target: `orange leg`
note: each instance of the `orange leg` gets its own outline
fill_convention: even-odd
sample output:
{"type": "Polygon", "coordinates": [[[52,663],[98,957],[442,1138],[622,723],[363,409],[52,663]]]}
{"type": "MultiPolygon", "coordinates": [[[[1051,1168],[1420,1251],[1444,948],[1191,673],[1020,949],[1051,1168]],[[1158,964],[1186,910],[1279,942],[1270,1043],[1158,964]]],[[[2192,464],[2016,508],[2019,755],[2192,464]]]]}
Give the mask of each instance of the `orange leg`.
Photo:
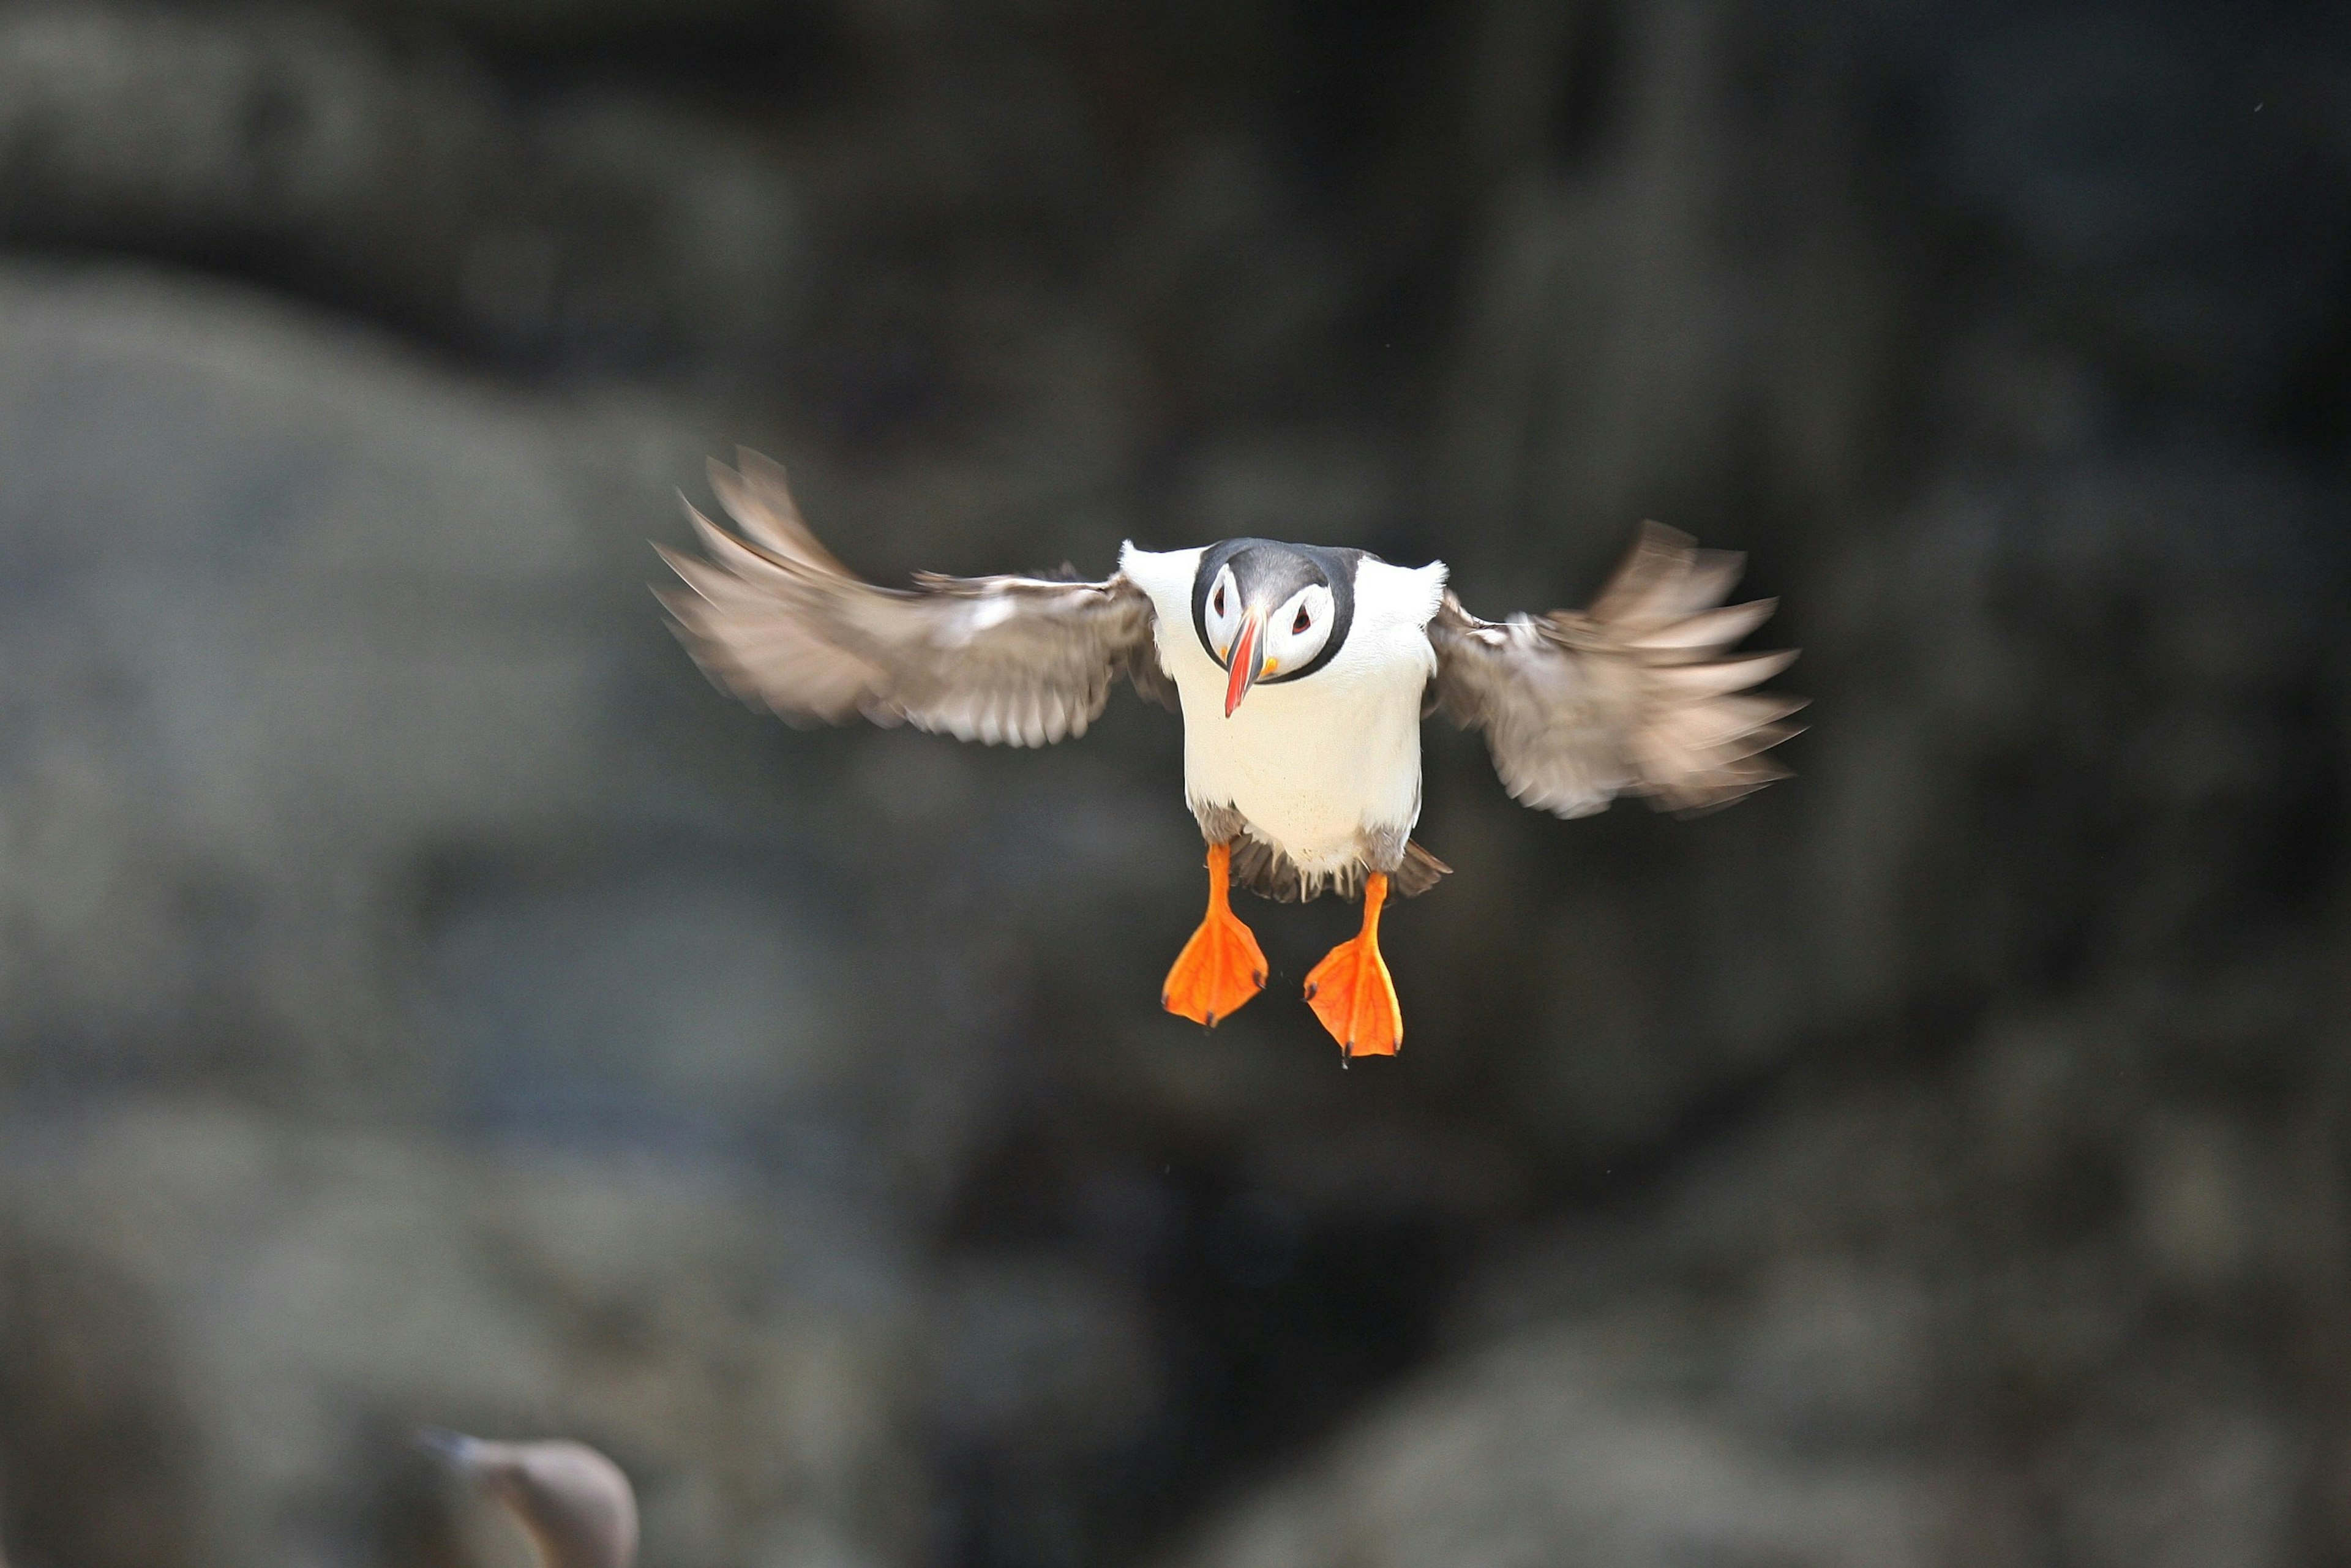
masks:
{"type": "Polygon", "coordinates": [[[1366,878],[1364,921],[1359,936],[1335,947],[1308,976],[1304,997],[1323,1025],[1342,1045],[1343,1056],[1395,1054],[1404,1031],[1400,1003],[1378,946],[1377,929],[1390,879],[1376,872],[1366,878]]]}
{"type": "Polygon", "coordinates": [[[1163,1006],[1170,1011],[1211,1027],[1238,1009],[1261,990],[1267,977],[1267,963],[1253,933],[1228,908],[1229,845],[1211,845],[1207,856],[1210,888],[1207,916],[1184,948],[1168,975],[1163,991],[1163,1006]]]}

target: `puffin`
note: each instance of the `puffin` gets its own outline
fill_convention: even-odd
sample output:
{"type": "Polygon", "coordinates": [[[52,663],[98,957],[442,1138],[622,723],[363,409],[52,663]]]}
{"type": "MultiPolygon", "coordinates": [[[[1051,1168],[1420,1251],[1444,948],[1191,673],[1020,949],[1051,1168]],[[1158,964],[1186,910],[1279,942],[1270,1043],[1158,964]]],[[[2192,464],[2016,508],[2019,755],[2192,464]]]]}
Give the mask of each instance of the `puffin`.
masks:
{"type": "Polygon", "coordinates": [[[1111,577],[915,574],[907,588],[876,586],[842,566],[804,523],[780,465],[747,450],[707,476],[733,529],[684,504],[703,554],[655,547],[679,580],[656,591],[680,640],[717,686],[797,726],[864,718],[989,744],[1037,747],[1084,734],[1121,681],[1182,716],[1186,800],[1207,844],[1207,910],[1168,972],[1160,998],[1166,1010],[1211,1028],[1256,997],[1269,978],[1262,948],[1229,902],[1235,886],[1282,903],[1333,894],[1362,901],[1362,926],[1305,977],[1305,1001],[1347,1057],[1395,1054],[1405,1034],[1401,1005],[1378,940],[1386,901],[1425,894],[1451,870],[1411,836],[1422,809],[1421,722],[1431,713],[1482,732],[1504,788],[1523,804],[1569,819],[1600,811],[1621,794],[1686,814],[1720,807],[1788,774],[1767,752],[1792,733],[1802,698],[1752,690],[1792,663],[1794,652],[1730,653],[1776,606],[1771,599],[1725,605],[1743,560],[1656,523],[1642,524],[1624,561],[1588,609],[1480,620],[1448,591],[1444,562],[1402,568],[1365,550],[1244,538],[1161,552],[1125,543],[1111,577]]]}
{"type": "Polygon", "coordinates": [[[570,1439],[499,1442],[429,1427],[417,1434],[419,1441],[444,1460],[456,1476],[496,1500],[523,1526],[537,1550],[543,1568],[633,1568],[638,1544],[638,1513],[632,1487],[621,1469],[599,1450],[570,1439]]]}

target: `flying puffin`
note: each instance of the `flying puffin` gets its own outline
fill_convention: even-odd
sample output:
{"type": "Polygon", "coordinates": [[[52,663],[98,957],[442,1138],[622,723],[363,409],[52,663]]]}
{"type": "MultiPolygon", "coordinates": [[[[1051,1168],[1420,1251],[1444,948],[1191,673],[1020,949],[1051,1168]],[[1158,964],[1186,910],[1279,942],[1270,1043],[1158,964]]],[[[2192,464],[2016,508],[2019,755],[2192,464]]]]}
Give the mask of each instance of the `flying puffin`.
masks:
{"type": "Polygon", "coordinates": [[[1384,902],[1422,894],[1450,870],[1410,837],[1421,808],[1420,721],[1430,711],[1484,731],[1499,775],[1513,798],[1565,818],[1591,814],[1625,793],[1683,812],[1723,805],[1786,774],[1764,751],[1790,735],[1801,699],[1748,690],[1787,667],[1793,652],[1724,655],[1773,611],[1771,600],[1723,607],[1741,561],[1655,523],[1643,525],[1625,560],[1591,608],[1486,622],[1468,613],[1447,588],[1444,564],[1401,568],[1363,550],[1242,538],[1162,553],[1123,545],[1118,571],[1103,581],[920,573],[904,591],[865,583],[830,554],[802,522],[779,465],[746,451],[737,471],[712,463],[709,481],[740,535],[685,506],[707,558],[661,550],[685,587],[658,591],[682,640],[717,685],[794,723],[865,718],[995,744],[1039,747],[1084,733],[1120,678],[1184,716],[1186,798],[1207,843],[1207,913],[1166,977],[1165,1008],[1211,1027],[1255,997],[1268,977],[1261,948],[1228,902],[1233,883],[1285,903],[1332,892],[1364,901],[1363,927],[1307,976],[1305,998],[1347,1056],[1395,1053],[1403,1036],[1402,1011],[1377,940],[1384,902]]]}

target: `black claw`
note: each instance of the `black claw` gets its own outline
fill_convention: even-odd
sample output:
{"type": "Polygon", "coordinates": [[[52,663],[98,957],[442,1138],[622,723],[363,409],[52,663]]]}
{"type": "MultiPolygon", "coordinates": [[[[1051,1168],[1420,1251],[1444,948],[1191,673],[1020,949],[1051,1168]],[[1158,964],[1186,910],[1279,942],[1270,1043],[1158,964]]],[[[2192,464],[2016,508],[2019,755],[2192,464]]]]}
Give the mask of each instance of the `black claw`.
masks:
{"type": "Polygon", "coordinates": [[[1319,985],[1310,983],[1305,989],[1304,996],[1306,999],[1311,1000],[1319,992],[1319,985]]]}
{"type": "Polygon", "coordinates": [[[1211,1010],[1206,1014],[1204,1020],[1204,1026],[1212,1029],[1217,1026],[1217,1015],[1211,1010]]]}

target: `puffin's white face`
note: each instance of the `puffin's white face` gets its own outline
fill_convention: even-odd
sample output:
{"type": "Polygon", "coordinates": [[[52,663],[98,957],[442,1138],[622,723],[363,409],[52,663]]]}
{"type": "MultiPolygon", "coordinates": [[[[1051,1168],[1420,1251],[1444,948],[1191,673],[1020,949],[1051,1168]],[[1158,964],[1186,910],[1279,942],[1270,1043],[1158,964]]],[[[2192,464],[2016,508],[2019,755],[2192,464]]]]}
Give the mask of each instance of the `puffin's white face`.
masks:
{"type": "Polygon", "coordinates": [[[1335,606],[1331,589],[1316,582],[1302,589],[1272,611],[1267,622],[1265,678],[1302,667],[1317,656],[1327,643],[1334,624],[1335,606]]]}
{"type": "MultiPolygon", "coordinates": [[[[1267,613],[1262,636],[1263,678],[1311,664],[1327,643],[1335,621],[1335,601],[1329,587],[1317,583],[1305,586],[1267,613]]],[[[1208,642],[1218,660],[1228,664],[1246,614],[1240,590],[1229,564],[1221,569],[1208,593],[1202,617],[1208,642]]]]}
{"type": "Polygon", "coordinates": [[[1228,718],[1259,682],[1283,682],[1307,677],[1337,654],[1345,641],[1352,612],[1352,587],[1360,554],[1256,539],[1226,540],[1204,553],[1195,574],[1191,608],[1203,644],[1228,674],[1224,710],[1228,718]]]}

